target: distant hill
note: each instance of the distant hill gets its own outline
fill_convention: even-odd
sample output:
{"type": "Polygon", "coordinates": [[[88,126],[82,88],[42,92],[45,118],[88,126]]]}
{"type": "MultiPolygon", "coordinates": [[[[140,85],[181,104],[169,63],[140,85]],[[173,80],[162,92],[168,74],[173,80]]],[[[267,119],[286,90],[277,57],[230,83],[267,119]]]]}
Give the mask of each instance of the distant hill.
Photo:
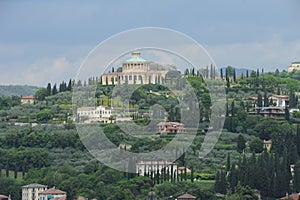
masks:
{"type": "Polygon", "coordinates": [[[34,93],[40,88],[36,86],[20,85],[0,85],[0,97],[3,96],[14,96],[12,95],[19,96],[24,96],[36,94],[34,93]]]}

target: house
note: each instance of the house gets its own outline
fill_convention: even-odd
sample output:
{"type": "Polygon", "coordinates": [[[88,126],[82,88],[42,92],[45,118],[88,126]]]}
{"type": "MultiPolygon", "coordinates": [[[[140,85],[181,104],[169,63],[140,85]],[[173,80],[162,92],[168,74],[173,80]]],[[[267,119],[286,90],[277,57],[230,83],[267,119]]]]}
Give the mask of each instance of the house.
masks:
{"type": "Polygon", "coordinates": [[[96,122],[109,123],[113,120],[110,119],[112,115],[112,108],[104,106],[100,106],[96,107],[81,107],[77,109],[77,119],[81,122],[89,123],[92,122],[96,122]]]}
{"type": "Polygon", "coordinates": [[[191,173],[191,170],[189,168],[183,167],[179,167],[178,170],[178,174],[185,173],[185,170],[187,173],[191,173]]]}
{"type": "Polygon", "coordinates": [[[260,115],[267,118],[273,118],[284,117],[285,115],[285,108],[281,107],[258,107],[254,110],[256,111],[247,112],[251,115],[260,115]]]}
{"type": "Polygon", "coordinates": [[[292,72],[294,70],[300,70],[300,62],[292,62],[290,66],[288,68],[288,72],[292,72]]]}
{"type": "Polygon", "coordinates": [[[29,96],[27,96],[21,97],[21,103],[22,105],[27,104],[32,104],[36,103],[37,98],[31,95],[29,96]]]}
{"type": "MultiPolygon", "coordinates": [[[[284,95],[270,95],[272,96],[268,97],[268,101],[270,105],[270,107],[276,107],[285,108],[286,104],[287,100],[288,102],[289,97],[284,95]]],[[[252,107],[253,107],[257,108],[258,106],[257,107],[258,98],[256,97],[250,97],[247,99],[250,104],[251,102],[252,107]]],[[[262,97],[262,101],[264,102],[264,97],[262,97]]]]}
{"type": "Polygon", "coordinates": [[[280,198],[280,200],[299,200],[299,198],[300,194],[298,193],[293,193],[295,194],[288,195],[288,192],[285,197],[280,198]]]}
{"type": "Polygon", "coordinates": [[[38,193],[38,199],[41,200],[66,200],[66,192],[53,188],[47,190],[45,190],[38,193]]]}
{"type": "Polygon", "coordinates": [[[286,102],[287,102],[289,97],[284,95],[273,95],[268,98],[270,103],[271,102],[272,102],[274,106],[274,107],[278,107],[285,108],[286,106],[286,102]]]}
{"type": "Polygon", "coordinates": [[[270,140],[264,140],[263,145],[265,149],[269,152],[271,149],[272,145],[272,141],[270,140]]]}
{"type": "Polygon", "coordinates": [[[136,173],[140,174],[139,175],[143,176],[146,174],[153,172],[153,173],[157,173],[157,171],[158,169],[160,174],[161,173],[163,168],[165,168],[167,173],[167,170],[171,176],[172,172],[173,172],[174,178],[177,177],[178,164],[173,162],[163,161],[138,161],[136,164],[136,173]]]}
{"type": "Polygon", "coordinates": [[[34,184],[30,184],[28,185],[22,186],[22,200],[39,200],[38,197],[39,192],[40,192],[44,191],[48,189],[48,186],[47,185],[43,185],[36,183],[32,183],[34,184]]]}
{"type": "Polygon", "coordinates": [[[198,198],[194,196],[187,193],[185,194],[184,194],[176,198],[175,200],[195,200],[198,198]]]}
{"type": "Polygon", "coordinates": [[[181,133],[185,132],[184,124],[183,123],[175,122],[160,122],[157,126],[159,134],[160,133],[181,133]]]}

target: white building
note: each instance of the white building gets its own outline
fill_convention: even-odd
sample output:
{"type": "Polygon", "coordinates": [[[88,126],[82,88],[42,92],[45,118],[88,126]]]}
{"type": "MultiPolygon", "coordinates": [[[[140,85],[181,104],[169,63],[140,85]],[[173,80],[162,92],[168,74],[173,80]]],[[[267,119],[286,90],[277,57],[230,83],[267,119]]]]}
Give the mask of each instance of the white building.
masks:
{"type": "Polygon", "coordinates": [[[288,72],[292,72],[294,70],[300,70],[300,62],[291,62],[293,63],[289,66],[288,71],[288,72]]]}
{"type": "Polygon", "coordinates": [[[139,52],[133,52],[131,58],[123,62],[122,67],[122,72],[110,72],[106,73],[101,76],[102,85],[110,85],[131,84],[159,84],[164,82],[166,75],[169,71],[170,67],[164,66],[148,61],[141,57],[139,52]]]}
{"type": "Polygon", "coordinates": [[[163,168],[165,168],[167,173],[169,171],[170,176],[173,170],[174,179],[176,176],[177,178],[178,164],[176,163],[164,161],[138,161],[136,164],[136,173],[137,173],[142,176],[144,176],[144,174],[152,173],[150,172],[157,173],[157,170],[159,170],[160,175],[161,173],[163,168]]]}
{"type": "Polygon", "coordinates": [[[82,107],[77,109],[77,119],[78,117],[79,121],[86,122],[97,122],[95,121],[106,123],[110,123],[110,118],[112,115],[112,108],[111,108],[104,106],[100,106],[96,107],[82,107]]]}
{"type": "Polygon", "coordinates": [[[46,190],[38,193],[38,199],[41,200],[48,200],[52,199],[59,200],[65,200],[66,198],[66,192],[53,188],[46,190]]]}
{"type": "Polygon", "coordinates": [[[273,102],[274,105],[270,105],[273,106],[283,108],[286,106],[286,100],[287,102],[289,97],[288,96],[280,95],[273,95],[269,97],[269,101],[272,102],[273,102]]]}
{"type": "Polygon", "coordinates": [[[31,184],[24,186],[22,186],[22,200],[39,200],[38,197],[39,192],[41,192],[47,190],[48,186],[47,185],[43,185],[36,183],[32,184],[31,184]]]}

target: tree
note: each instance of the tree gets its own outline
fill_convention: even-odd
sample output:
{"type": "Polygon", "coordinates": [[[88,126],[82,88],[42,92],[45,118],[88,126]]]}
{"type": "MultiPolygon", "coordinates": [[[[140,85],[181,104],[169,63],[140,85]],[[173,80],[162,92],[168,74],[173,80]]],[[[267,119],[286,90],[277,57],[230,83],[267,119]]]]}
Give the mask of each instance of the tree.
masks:
{"type": "Polygon", "coordinates": [[[70,79],[67,87],[67,91],[72,91],[72,80],[70,79]]]}
{"type": "Polygon", "coordinates": [[[257,104],[258,107],[263,107],[262,96],[260,92],[258,93],[257,104]]]}
{"type": "Polygon", "coordinates": [[[57,88],[55,83],[52,90],[52,95],[56,95],[58,93],[57,88]]]}
{"type": "Polygon", "coordinates": [[[293,187],[293,191],[297,193],[299,193],[300,191],[300,161],[299,161],[295,164],[294,168],[294,172],[293,187]]]}
{"type": "Polygon", "coordinates": [[[189,76],[190,73],[188,68],[187,68],[184,73],[185,76],[189,76]]]}
{"type": "Polygon", "coordinates": [[[223,69],[221,67],[220,71],[220,75],[222,80],[223,80],[223,69]]]}
{"type": "Polygon", "coordinates": [[[48,93],[46,88],[42,88],[38,89],[35,93],[35,97],[36,95],[37,99],[41,101],[45,99],[46,96],[48,96],[48,93]]]}
{"type": "Polygon", "coordinates": [[[229,173],[228,180],[231,190],[232,193],[235,193],[235,190],[238,183],[238,171],[237,167],[235,163],[233,163],[231,167],[231,169],[229,173]]]}
{"type": "Polygon", "coordinates": [[[51,83],[48,83],[47,86],[47,96],[50,96],[51,94],[51,90],[52,86],[51,88],[51,83]]]}
{"type": "Polygon", "coordinates": [[[234,67],[233,74],[233,80],[235,84],[237,82],[236,77],[236,69],[234,67]]]}
{"type": "Polygon", "coordinates": [[[217,172],[215,179],[215,183],[214,188],[215,192],[223,194],[226,194],[227,193],[226,188],[226,173],[223,171],[221,170],[217,172]]]}
{"type": "Polygon", "coordinates": [[[263,141],[261,139],[257,138],[256,138],[250,142],[249,145],[251,151],[257,153],[261,153],[264,149],[263,145],[263,141]]]}
{"type": "Polygon", "coordinates": [[[227,172],[230,171],[231,162],[230,157],[230,152],[229,154],[228,152],[227,157],[226,170],[227,172]]]}
{"type": "Polygon", "coordinates": [[[268,107],[269,106],[269,102],[266,90],[264,93],[264,107],[268,107]]]}
{"type": "Polygon", "coordinates": [[[44,123],[50,121],[48,120],[52,119],[52,114],[51,110],[47,109],[45,109],[41,110],[41,111],[37,113],[37,121],[42,122],[44,123]]]}
{"type": "Polygon", "coordinates": [[[246,141],[245,139],[240,133],[237,139],[237,151],[240,153],[242,153],[245,148],[246,148],[246,143],[245,145],[246,141]]]}

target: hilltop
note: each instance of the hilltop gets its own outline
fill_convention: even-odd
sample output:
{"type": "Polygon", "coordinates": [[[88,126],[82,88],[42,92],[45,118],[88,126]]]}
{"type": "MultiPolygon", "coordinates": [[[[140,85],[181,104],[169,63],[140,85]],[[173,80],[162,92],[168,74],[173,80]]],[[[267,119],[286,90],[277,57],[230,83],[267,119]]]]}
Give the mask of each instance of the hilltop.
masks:
{"type": "Polygon", "coordinates": [[[36,86],[22,85],[0,85],[0,96],[24,96],[31,95],[35,94],[35,92],[40,88],[36,86]]]}

